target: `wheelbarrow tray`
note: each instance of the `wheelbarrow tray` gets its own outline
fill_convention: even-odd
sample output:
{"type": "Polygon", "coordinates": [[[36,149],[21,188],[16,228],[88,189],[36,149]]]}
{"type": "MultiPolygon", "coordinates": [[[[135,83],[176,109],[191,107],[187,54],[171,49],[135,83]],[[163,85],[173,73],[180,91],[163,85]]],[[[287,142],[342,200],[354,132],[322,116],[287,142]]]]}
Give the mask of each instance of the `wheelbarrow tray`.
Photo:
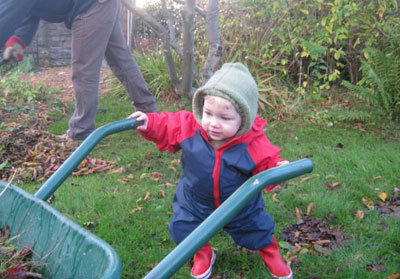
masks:
{"type": "MultiPolygon", "coordinates": [[[[118,255],[111,246],[98,237],[78,225],[42,200],[11,184],[0,198],[0,228],[4,229],[7,225],[10,228],[11,236],[17,236],[13,242],[19,247],[29,247],[34,251],[33,256],[33,260],[44,263],[44,268],[43,275],[47,278],[52,278],[56,279],[63,278],[121,278],[122,265],[118,255]]],[[[6,187],[6,183],[0,181],[0,193],[6,187]]]]}

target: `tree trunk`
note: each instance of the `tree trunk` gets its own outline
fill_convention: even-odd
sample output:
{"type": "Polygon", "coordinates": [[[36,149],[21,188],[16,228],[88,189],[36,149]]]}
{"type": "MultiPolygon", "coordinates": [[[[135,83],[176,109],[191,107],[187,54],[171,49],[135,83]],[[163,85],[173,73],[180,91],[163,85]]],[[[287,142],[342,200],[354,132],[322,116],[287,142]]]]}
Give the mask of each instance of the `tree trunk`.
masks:
{"type": "Polygon", "coordinates": [[[212,76],[217,65],[222,55],[222,51],[223,49],[220,38],[219,33],[218,17],[219,13],[219,0],[208,0],[206,19],[207,25],[207,38],[209,46],[209,50],[204,66],[203,64],[202,72],[200,78],[200,84],[202,85],[212,76]]]}
{"type": "Polygon", "coordinates": [[[183,24],[183,54],[182,77],[182,81],[181,86],[178,91],[180,95],[185,95],[191,99],[194,90],[192,90],[193,79],[194,57],[194,18],[196,5],[195,4],[195,0],[186,0],[185,5],[182,12],[183,24]]]}

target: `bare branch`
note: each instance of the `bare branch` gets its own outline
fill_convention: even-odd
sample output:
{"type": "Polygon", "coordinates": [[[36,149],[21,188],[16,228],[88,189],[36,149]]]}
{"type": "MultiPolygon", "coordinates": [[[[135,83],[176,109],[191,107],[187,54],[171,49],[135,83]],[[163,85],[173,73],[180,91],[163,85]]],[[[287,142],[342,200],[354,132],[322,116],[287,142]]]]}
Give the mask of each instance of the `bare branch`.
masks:
{"type": "MultiPolygon", "coordinates": [[[[195,10],[198,14],[204,18],[206,18],[206,12],[202,9],[199,7],[197,6],[196,5],[195,10]]],[[[183,5],[185,4],[185,2],[180,0],[172,0],[176,3],[183,5]]]]}
{"type": "Polygon", "coordinates": [[[174,23],[173,19],[167,8],[166,0],[163,0],[161,1],[162,5],[162,9],[164,17],[167,21],[169,31],[170,45],[174,48],[178,55],[182,56],[183,55],[182,51],[176,42],[176,36],[175,32],[174,23]]]}

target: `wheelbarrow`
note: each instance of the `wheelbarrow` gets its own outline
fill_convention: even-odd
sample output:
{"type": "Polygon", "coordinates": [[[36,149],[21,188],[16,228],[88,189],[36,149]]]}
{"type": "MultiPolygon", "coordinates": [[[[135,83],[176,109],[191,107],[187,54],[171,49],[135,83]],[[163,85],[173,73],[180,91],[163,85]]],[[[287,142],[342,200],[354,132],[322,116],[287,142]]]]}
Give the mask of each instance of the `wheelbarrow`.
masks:
{"type": "MultiPolygon", "coordinates": [[[[22,247],[31,247],[39,259],[44,259],[46,263],[44,275],[53,278],[121,278],[122,265],[118,255],[107,243],[61,214],[45,202],[57,189],[88,154],[104,137],[117,132],[133,129],[142,124],[134,119],[127,119],[108,124],[97,129],[83,142],[33,196],[13,185],[7,189],[0,198],[0,227],[10,226],[12,235],[19,235],[17,244],[22,247]]],[[[249,179],[216,210],[194,231],[145,276],[145,279],[168,279],[183,265],[208,241],[242,209],[250,200],[267,186],[279,183],[296,177],[312,171],[313,167],[312,161],[308,159],[304,159],[262,172],[249,179]]],[[[5,186],[3,181],[0,185],[0,193],[5,186]]]]}
{"type": "Polygon", "coordinates": [[[43,275],[47,278],[59,279],[63,278],[96,279],[102,278],[107,279],[116,279],[121,277],[122,265],[119,256],[110,245],[95,235],[81,227],[60,213],[45,202],[97,144],[103,137],[117,132],[135,128],[139,124],[133,119],[129,119],[103,126],[94,131],[69,157],[60,167],[42,186],[36,193],[32,195],[13,185],[9,185],[4,182],[0,182],[0,193],[4,193],[0,197],[0,228],[10,227],[11,236],[18,236],[14,242],[20,247],[30,247],[34,251],[32,259],[40,262],[45,261],[43,275]]]}

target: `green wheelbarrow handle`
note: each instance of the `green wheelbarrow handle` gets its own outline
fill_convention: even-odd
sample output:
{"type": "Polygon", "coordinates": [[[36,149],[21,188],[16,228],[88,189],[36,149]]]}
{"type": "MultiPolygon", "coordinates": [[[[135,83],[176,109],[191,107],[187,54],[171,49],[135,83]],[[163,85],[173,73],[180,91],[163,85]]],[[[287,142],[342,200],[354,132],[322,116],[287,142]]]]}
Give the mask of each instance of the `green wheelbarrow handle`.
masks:
{"type": "Polygon", "coordinates": [[[139,126],[144,122],[140,121],[137,121],[133,118],[123,120],[114,122],[100,127],[90,134],[80,145],[68,158],[60,167],[42,186],[34,195],[36,197],[43,200],[47,200],[86,157],[103,138],[109,135],[119,132],[127,130],[133,129],[139,126]]]}

